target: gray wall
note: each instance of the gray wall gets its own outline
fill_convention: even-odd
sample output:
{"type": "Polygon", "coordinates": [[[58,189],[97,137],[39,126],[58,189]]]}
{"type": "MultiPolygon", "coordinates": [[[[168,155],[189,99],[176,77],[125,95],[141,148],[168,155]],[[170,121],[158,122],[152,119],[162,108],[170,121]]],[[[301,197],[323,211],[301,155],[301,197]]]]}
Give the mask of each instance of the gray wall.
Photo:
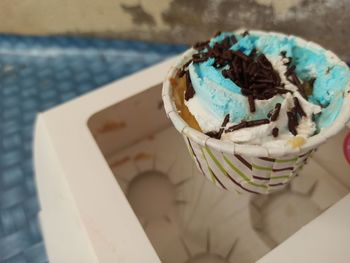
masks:
{"type": "Polygon", "coordinates": [[[1,0],[0,5],[0,32],[5,32],[25,34],[70,34],[93,35],[162,41],[167,42],[191,43],[208,37],[217,30],[230,30],[242,27],[280,31],[299,35],[315,41],[332,50],[345,59],[350,60],[349,44],[350,36],[350,0],[191,0],[1,0]]]}

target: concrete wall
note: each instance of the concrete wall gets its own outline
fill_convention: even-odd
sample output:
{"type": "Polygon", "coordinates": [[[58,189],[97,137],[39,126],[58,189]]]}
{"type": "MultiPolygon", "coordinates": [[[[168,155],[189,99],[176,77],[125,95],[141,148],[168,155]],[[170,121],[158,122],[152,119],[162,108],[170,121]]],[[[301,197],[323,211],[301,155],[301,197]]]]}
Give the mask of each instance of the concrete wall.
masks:
{"type": "Polygon", "coordinates": [[[27,34],[71,34],[94,35],[172,42],[191,43],[197,40],[204,39],[217,30],[231,30],[240,27],[274,30],[296,34],[318,42],[328,48],[333,50],[345,59],[350,59],[349,45],[350,35],[350,0],[0,0],[0,32],[27,34]]]}

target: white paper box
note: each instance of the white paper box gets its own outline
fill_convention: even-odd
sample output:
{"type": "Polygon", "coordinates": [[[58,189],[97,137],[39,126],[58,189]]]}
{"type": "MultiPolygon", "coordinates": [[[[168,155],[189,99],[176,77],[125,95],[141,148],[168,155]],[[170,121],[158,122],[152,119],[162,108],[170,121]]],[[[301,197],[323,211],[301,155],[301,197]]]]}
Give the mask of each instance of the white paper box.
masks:
{"type": "Polygon", "coordinates": [[[175,61],[171,59],[41,114],[37,116],[34,151],[36,176],[42,210],[40,215],[43,232],[50,262],[68,263],[109,262],[180,262],[194,263],[199,262],[253,262],[268,253],[260,262],[288,262],[298,250],[298,255],[293,262],[331,262],[350,262],[350,252],[346,245],[350,242],[350,213],[350,195],[339,202],[350,190],[350,168],[342,154],[342,143],[348,130],[333,138],[316,153],[288,189],[273,196],[265,197],[244,195],[240,196],[215,188],[198,174],[180,136],[167,120],[161,103],[160,86],[167,71],[175,61]],[[334,206],[319,216],[329,206],[334,206]]]}

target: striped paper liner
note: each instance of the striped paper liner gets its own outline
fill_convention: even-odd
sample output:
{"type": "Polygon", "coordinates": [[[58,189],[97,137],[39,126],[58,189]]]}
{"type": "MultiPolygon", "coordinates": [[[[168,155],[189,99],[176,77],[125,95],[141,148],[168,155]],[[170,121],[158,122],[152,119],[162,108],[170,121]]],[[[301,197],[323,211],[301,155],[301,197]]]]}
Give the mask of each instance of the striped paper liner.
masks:
{"type": "Polygon", "coordinates": [[[256,194],[268,194],[280,190],[295,176],[297,172],[303,165],[312,152],[312,150],[302,153],[296,157],[293,156],[280,158],[274,158],[254,157],[236,154],[232,155],[213,149],[207,146],[202,146],[188,137],[184,136],[189,151],[198,168],[205,177],[217,186],[226,190],[235,191],[239,193],[248,192],[256,194]]]}

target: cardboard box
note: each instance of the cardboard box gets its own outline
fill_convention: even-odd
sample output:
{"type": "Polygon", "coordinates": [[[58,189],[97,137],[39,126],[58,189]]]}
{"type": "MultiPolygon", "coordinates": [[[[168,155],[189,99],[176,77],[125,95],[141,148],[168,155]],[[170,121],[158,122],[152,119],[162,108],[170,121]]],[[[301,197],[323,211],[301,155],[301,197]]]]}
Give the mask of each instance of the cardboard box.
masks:
{"type": "Polygon", "coordinates": [[[270,262],[350,262],[350,252],[347,247],[350,242],[350,169],[342,153],[342,143],[349,130],[344,131],[321,147],[286,190],[270,196],[238,195],[223,191],[205,180],[197,171],[180,136],[167,120],[163,109],[160,95],[163,78],[175,59],[171,59],[113,83],[72,101],[38,115],[36,124],[34,152],[36,177],[42,210],[40,215],[43,232],[50,262],[68,263],[111,262],[186,262],[190,263],[203,262],[221,263],[230,262],[270,262]]]}

